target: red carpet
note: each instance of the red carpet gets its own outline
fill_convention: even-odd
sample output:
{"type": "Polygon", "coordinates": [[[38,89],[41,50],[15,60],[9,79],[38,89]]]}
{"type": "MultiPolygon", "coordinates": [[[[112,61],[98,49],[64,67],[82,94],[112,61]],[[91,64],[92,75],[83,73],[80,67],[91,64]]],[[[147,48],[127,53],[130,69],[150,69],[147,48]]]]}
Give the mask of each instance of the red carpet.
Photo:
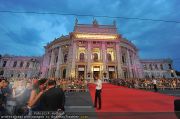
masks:
{"type": "MultiPolygon", "coordinates": [[[[106,118],[105,114],[116,114],[115,118],[119,119],[119,116],[124,119],[132,119],[136,118],[138,119],[143,118],[164,119],[162,118],[171,119],[176,119],[176,117],[173,111],[174,106],[173,105],[174,98],[175,97],[162,94],[147,91],[135,89],[125,88],[126,87],[117,86],[109,84],[103,84],[102,95],[102,109],[100,110],[96,110],[97,113],[98,111],[98,116],[103,114],[106,118]],[[102,113],[100,112],[102,112],[107,112],[106,113],[102,113]],[[108,112],[110,112],[112,113],[107,113],[108,112]]],[[[90,93],[93,101],[94,103],[95,86],[94,84],[89,84],[89,87],[90,93]]]]}

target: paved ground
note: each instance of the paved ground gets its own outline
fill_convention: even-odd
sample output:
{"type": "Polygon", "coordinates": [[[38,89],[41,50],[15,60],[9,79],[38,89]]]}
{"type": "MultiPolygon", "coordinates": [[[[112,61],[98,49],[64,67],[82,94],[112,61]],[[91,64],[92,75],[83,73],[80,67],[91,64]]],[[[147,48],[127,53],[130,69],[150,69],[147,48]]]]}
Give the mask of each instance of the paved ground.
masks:
{"type": "Polygon", "coordinates": [[[67,115],[71,115],[80,116],[77,118],[86,119],[97,119],[97,116],[94,108],[93,105],[90,95],[90,93],[88,92],[69,92],[67,93],[66,94],[66,102],[65,107],[66,113],[67,115]]]}
{"type": "MultiPolygon", "coordinates": [[[[160,90],[159,88],[158,93],[166,94],[172,96],[180,97],[180,89],[172,90],[173,89],[160,90]]],[[[148,91],[152,91],[153,92],[155,90],[146,90],[148,91]]]]}
{"type": "Polygon", "coordinates": [[[180,97],[180,90],[179,89],[177,90],[159,90],[160,93],[167,94],[168,95],[180,97]]]}

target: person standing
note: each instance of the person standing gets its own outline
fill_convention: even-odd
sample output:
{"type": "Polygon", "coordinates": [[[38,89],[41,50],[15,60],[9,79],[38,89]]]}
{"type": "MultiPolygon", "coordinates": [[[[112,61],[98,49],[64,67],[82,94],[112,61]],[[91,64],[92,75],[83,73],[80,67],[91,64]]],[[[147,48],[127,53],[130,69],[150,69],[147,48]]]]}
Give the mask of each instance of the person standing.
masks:
{"type": "Polygon", "coordinates": [[[152,81],[154,87],[154,91],[157,92],[158,91],[157,86],[157,81],[158,80],[154,79],[152,81]]]}
{"type": "Polygon", "coordinates": [[[47,84],[48,84],[48,88],[47,86],[48,89],[40,96],[39,101],[41,105],[41,110],[39,111],[56,111],[58,110],[65,111],[64,107],[65,103],[65,95],[62,89],[61,88],[57,88],[56,86],[56,82],[53,80],[49,80],[47,84]]]}
{"type": "Polygon", "coordinates": [[[101,108],[101,99],[102,85],[102,81],[97,77],[95,77],[96,90],[95,94],[95,98],[94,107],[97,108],[97,100],[99,105],[98,109],[100,110],[101,108]]]}
{"type": "Polygon", "coordinates": [[[5,97],[3,91],[2,91],[5,83],[5,79],[3,78],[1,79],[0,77],[0,116],[5,115],[5,97]]]}

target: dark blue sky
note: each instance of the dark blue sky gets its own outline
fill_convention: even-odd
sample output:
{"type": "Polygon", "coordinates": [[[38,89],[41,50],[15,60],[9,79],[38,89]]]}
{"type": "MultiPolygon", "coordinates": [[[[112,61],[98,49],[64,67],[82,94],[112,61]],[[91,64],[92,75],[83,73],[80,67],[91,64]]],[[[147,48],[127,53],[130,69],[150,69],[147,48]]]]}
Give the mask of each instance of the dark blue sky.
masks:
{"type": "MultiPolygon", "coordinates": [[[[127,17],[136,17],[141,18],[160,19],[167,20],[180,21],[180,0],[0,0],[0,11],[4,10],[19,11],[55,12],[62,13],[88,14],[99,15],[127,17]]],[[[60,36],[63,34],[65,35],[73,31],[73,29],[75,18],[74,16],[69,16],[33,14],[18,14],[0,13],[0,54],[24,55],[29,56],[41,56],[44,52],[43,46],[47,43],[60,36]]],[[[180,56],[179,52],[180,42],[180,23],[155,22],[155,21],[130,20],[126,19],[115,19],[117,23],[118,29],[120,34],[131,41],[137,46],[139,50],[139,54],[141,58],[172,58],[174,62],[174,67],[180,71],[180,56]]],[[[100,24],[112,24],[114,19],[108,18],[96,18],[100,24]]],[[[80,23],[91,23],[93,18],[91,17],[77,17],[80,23]]]]}

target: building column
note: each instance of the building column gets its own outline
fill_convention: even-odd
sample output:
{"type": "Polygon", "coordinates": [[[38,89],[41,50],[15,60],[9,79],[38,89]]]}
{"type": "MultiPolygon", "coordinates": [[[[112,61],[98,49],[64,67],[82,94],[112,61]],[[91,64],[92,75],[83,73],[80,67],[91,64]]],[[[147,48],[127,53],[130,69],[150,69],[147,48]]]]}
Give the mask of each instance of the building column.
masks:
{"type": "MultiPolygon", "coordinates": [[[[103,73],[107,72],[106,65],[106,60],[107,62],[106,57],[106,49],[105,42],[102,42],[102,57],[103,65],[103,69],[102,76],[104,80],[104,74],[103,73]]],[[[106,77],[107,79],[107,76],[106,77]]]]}
{"type": "Polygon", "coordinates": [[[137,72],[138,74],[137,69],[136,56],[134,52],[133,54],[133,61],[132,59],[133,63],[134,73],[134,77],[137,78],[139,77],[136,75],[138,75],[137,72]]]}
{"type": "MultiPolygon", "coordinates": [[[[129,53],[129,50],[127,49],[128,70],[129,69],[129,73],[128,74],[131,74],[129,75],[131,79],[133,76],[132,76],[131,61],[130,61],[130,53],[129,53]]],[[[131,60],[133,60],[131,59],[131,60]]],[[[132,58],[132,57],[131,57],[132,58]]]]}
{"type": "Polygon", "coordinates": [[[43,60],[41,68],[41,74],[42,72],[41,77],[41,78],[44,77],[48,78],[49,71],[50,65],[50,55],[47,49],[46,49],[44,57],[43,55],[43,60]]]}
{"type": "Polygon", "coordinates": [[[53,65],[54,65],[54,62],[55,54],[53,49],[52,49],[50,62],[50,65],[48,77],[51,77],[52,75],[52,71],[53,73],[52,69],[53,65]]]}
{"type": "Polygon", "coordinates": [[[90,73],[91,73],[90,76],[91,77],[87,77],[87,74],[86,75],[87,78],[89,78],[90,80],[93,72],[91,72],[91,49],[92,51],[91,46],[91,42],[88,42],[87,53],[87,73],[90,73]]]}
{"type": "Polygon", "coordinates": [[[58,78],[60,77],[60,64],[62,63],[62,59],[61,55],[62,57],[61,47],[59,47],[58,58],[58,60],[56,70],[55,77],[58,78]]]}
{"type": "Polygon", "coordinates": [[[75,77],[76,69],[75,63],[76,61],[76,56],[77,48],[76,41],[74,41],[73,44],[73,49],[72,53],[73,51],[72,56],[69,57],[72,57],[72,66],[70,72],[69,71],[70,75],[69,76],[71,77],[75,77]]]}
{"type": "Polygon", "coordinates": [[[118,73],[117,71],[118,75],[117,73],[118,78],[122,78],[123,77],[122,73],[121,60],[121,56],[120,51],[121,49],[119,45],[119,41],[117,44],[116,42],[116,53],[117,59],[116,57],[117,61],[117,65],[118,73]]]}

